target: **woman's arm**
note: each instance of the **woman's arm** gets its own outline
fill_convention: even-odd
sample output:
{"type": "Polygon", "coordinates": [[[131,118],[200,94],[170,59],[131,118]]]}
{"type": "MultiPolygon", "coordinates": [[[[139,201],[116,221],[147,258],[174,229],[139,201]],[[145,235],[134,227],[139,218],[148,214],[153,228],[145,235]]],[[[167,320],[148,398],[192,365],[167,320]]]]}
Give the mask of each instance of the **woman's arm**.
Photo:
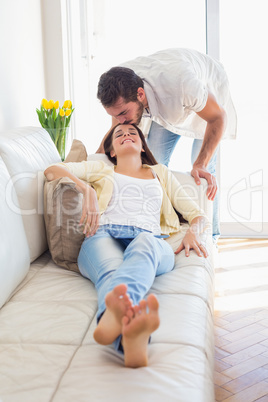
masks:
{"type": "Polygon", "coordinates": [[[188,257],[190,252],[190,249],[194,249],[198,255],[198,256],[207,258],[208,254],[208,253],[205,247],[201,242],[199,237],[202,232],[204,231],[205,227],[207,224],[207,220],[202,216],[200,216],[193,219],[190,227],[187,231],[181,243],[175,252],[175,254],[176,254],[180,253],[184,248],[186,257],[188,257]]]}
{"type": "Polygon", "coordinates": [[[47,168],[44,173],[48,181],[55,180],[64,177],[68,177],[76,184],[76,188],[79,192],[83,194],[82,216],[80,220],[79,225],[84,225],[84,229],[83,233],[88,237],[94,235],[98,229],[100,216],[99,211],[97,196],[95,190],[88,184],[81,180],[76,176],[63,167],[58,165],[54,165],[47,168]]]}
{"type": "Polygon", "coordinates": [[[204,256],[205,258],[209,255],[206,249],[201,243],[200,239],[200,235],[208,224],[208,220],[203,210],[199,207],[197,203],[193,201],[182,187],[178,181],[172,173],[167,169],[168,196],[169,195],[173,205],[183,216],[190,223],[190,227],[187,231],[181,243],[175,253],[176,255],[184,249],[185,249],[185,254],[188,258],[190,249],[194,249],[199,256],[204,256]]]}

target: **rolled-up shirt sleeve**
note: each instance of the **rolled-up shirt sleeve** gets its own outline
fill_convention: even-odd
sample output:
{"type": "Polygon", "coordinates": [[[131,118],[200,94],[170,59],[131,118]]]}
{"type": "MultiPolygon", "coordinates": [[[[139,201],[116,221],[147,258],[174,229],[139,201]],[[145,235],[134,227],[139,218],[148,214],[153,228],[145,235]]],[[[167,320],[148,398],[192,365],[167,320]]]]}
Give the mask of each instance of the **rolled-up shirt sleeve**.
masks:
{"type": "Polygon", "coordinates": [[[184,108],[191,110],[195,112],[199,112],[204,109],[206,105],[208,97],[208,89],[206,85],[199,79],[193,76],[187,76],[182,84],[183,98],[183,104],[184,108]]]}

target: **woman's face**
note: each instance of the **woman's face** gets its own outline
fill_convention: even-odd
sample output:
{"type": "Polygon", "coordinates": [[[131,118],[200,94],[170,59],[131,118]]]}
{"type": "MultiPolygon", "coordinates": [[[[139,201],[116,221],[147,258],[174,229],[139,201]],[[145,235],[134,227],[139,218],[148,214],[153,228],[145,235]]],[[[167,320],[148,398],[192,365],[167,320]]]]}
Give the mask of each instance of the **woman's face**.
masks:
{"type": "Polygon", "coordinates": [[[123,124],[125,125],[120,125],[115,128],[113,135],[112,145],[113,149],[111,152],[112,157],[131,153],[136,152],[140,155],[143,150],[142,147],[142,143],[141,139],[137,130],[134,126],[130,125],[131,124],[127,125],[123,124]]]}

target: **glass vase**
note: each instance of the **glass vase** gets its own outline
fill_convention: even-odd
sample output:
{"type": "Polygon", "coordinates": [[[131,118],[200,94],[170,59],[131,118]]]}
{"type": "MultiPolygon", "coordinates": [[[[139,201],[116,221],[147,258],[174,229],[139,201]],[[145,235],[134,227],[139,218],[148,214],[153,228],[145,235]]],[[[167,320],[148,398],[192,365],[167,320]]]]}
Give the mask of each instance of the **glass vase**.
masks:
{"type": "Polygon", "coordinates": [[[64,127],[66,128],[48,129],[47,129],[58,151],[62,161],[66,160],[65,159],[66,138],[67,136],[69,127],[64,127]]]}

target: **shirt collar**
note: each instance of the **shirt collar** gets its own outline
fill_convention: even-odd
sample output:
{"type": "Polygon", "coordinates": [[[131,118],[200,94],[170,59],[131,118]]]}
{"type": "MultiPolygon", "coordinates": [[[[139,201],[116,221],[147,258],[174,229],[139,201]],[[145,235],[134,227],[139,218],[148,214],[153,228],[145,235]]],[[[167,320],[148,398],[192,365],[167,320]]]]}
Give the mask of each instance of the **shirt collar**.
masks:
{"type": "Polygon", "coordinates": [[[148,108],[144,109],[143,117],[149,117],[151,118],[158,115],[158,107],[154,92],[152,88],[146,80],[143,80],[144,84],[144,89],[148,103],[149,109],[148,111],[148,108]]]}

